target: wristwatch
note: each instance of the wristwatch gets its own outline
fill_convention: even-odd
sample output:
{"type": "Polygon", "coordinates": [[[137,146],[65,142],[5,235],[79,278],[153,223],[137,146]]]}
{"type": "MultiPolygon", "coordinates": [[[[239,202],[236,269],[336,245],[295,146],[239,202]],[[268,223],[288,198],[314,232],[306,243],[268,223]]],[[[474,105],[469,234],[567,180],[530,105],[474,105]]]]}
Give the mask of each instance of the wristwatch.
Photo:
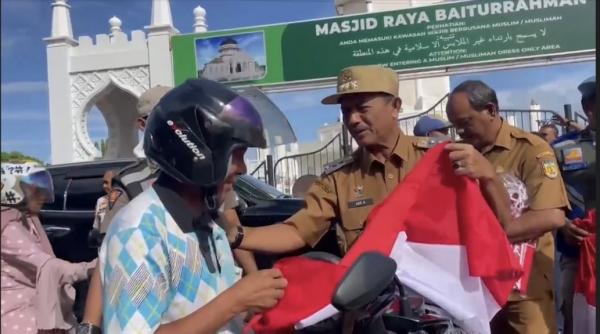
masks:
{"type": "Polygon", "coordinates": [[[233,251],[233,249],[237,249],[241,244],[243,240],[244,236],[244,231],[242,226],[241,225],[237,225],[237,233],[233,242],[230,242],[230,247],[233,251]]]}
{"type": "Polygon", "coordinates": [[[76,334],[102,334],[102,329],[99,327],[89,323],[80,323],[77,327],[76,334]]]}

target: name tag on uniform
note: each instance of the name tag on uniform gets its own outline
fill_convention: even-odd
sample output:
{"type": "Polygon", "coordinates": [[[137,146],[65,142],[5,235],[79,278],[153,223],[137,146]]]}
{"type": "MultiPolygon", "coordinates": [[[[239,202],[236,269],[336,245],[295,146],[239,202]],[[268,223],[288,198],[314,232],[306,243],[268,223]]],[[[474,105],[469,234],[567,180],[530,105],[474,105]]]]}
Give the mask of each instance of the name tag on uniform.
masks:
{"type": "Polygon", "coordinates": [[[365,199],[362,199],[349,202],[348,203],[348,208],[355,208],[362,207],[366,206],[373,205],[373,199],[369,198],[365,199]]]}
{"type": "Polygon", "coordinates": [[[563,160],[564,161],[563,170],[576,170],[580,169],[587,168],[587,164],[583,156],[583,152],[581,147],[573,147],[571,148],[567,148],[562,150],[563,160]]]}

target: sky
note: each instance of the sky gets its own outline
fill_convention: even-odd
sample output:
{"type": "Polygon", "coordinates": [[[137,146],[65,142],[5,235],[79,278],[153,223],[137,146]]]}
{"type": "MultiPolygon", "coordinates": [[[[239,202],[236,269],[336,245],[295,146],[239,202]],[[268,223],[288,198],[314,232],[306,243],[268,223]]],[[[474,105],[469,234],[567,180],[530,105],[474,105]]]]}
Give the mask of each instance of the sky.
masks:
{"type": "MultiPolygon", "coordinates": [[[[1,151],[20,151],[45,161],[50,162],[50,140],[46,54],[44,38],[49,36],[51,27],[51,0],[1,0],[1,151]]],[[[451,88],[466,79],[481,79],[498,91],[501,108],[527,109],[531,100],[537,101],[543,109],[562,111],[564,104],[570,103],[575,111],[580,111],[580,98],[576,86],[582,81],[595,73],[595,62],[585,62],[572,64],[451,76],[451,88]]],[[[171,0],[171,7],[175,25],[181,33],[193,32],[193,9],[199,4],[207,10],[208,30],[217,30],[321,18],[335,16],[334,0],[171,0]]],[[[110,32],[108,21],[114,14],[122,20],[122,31],[141,30],[150,23],[151,0],[70,0],[72,25],[75,38],[110,32]]],[[[287,93],[270,94],[271,98],[283,111],[290,121],[300,142],[314,141],[318,139],[318,129],[322,124],[335,122],[338,116],[337,107],[319,105],[321,98],[332,93],[333,88],[287,93]]],[[[106,126],[98,109],[92,109],[88,122],[88,130],[94,140],[105,138],[107,133],[106,126]]]]}

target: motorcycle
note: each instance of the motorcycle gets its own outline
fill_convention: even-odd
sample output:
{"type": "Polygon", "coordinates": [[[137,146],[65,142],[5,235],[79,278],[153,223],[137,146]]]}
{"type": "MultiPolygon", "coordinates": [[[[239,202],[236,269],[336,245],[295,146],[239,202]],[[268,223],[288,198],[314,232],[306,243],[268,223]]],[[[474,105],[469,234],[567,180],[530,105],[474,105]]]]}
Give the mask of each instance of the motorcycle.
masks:
{"type": "MultiPolygon", "coordinates": [[[[369,252],[360,256],[355,263],[351,266],[337,286],[331,301],[332,305],[341,312],[308,327],[298,329],[297,333],[304,334],[332,333],[375,334],[467,334],[454,324],[449,314],[436,306],[425,302],[424,298],[417,296],[410,296],[403,284],[399,281],[396,275],[396,263],[393,259],[376,252],[369,252]]],[[[334,263],[338,263],[340,259],[332,254],[320,252],[310,252],[302,255],[312,259],[334,263]]]]}

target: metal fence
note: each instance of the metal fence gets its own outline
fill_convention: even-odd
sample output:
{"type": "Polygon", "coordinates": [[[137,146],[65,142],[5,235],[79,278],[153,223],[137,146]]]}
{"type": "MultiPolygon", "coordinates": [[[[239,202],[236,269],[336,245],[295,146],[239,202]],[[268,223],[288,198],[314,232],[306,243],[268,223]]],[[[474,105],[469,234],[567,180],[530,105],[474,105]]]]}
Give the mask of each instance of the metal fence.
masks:
{"type": "MultiPolygon", "coordinates": [[[[277,188],[287,194],[291,194],[294,183],[301,176],[310,174],[319,176],[327,166],[351,154],[354,143],[346,128],[342,125],[342,131],[334,137],[321,148],[312,152],[297,154],[280,158],[274,163],[270,155],[250,173],[252,175],[277,188]]],[[[552,122],[553,116],[559,115],[556,111],[548,110],[528,110],[510,109],[500,111],[501,117],[511,125],[522,129],[528,132],[538,131],[542,125],[552,122]]],[[[416,122],[424,115],[445,118],[445,108],[449,94],[446,94],[430,108],[424,112],[399,119],[399,126],[404,133],[411,134],[416,122]]],[[[587,119],[579,113],[570,113],[570,106],[565,105],[565,114],[568,119],[573,119],[580,124],[587,124],[587,119]]],[[[455,131],[451,127],[450,135],[456,139],[455,131]]],[[[559,127],[559,132],[564,133],[565,129],[559,127]]]]}
{"type": "Polygon", "coordinates": [[[413,115],[409,117],[399,117],[399,124],[402,131],[406,134],[413,134],[413,129],[419,119],[424,116],[430,116],[445,119],[446,117],[445,113],[445,109],[447,101],[449,94],[446,94],[431,107],[427,110],[421,113],[413,115]]]}
{"type": "MultiPolygon", "coordinates": [[[[293,185],[299,177],[310,174],[318,176],[323,172],[326,166],[342,159],[351,154],[354,143],[346,128],[342,125],[342,131],[334,137],[320,149],[310,152],[283,157],[277,160],[272,168],[268,159],[257,166],[251,175],[263,180],[287,194],[291,194],[293,185]]],[[[424,112],[399,119],[399,125],[404,133],[411,133],[414,126],[420,117],[427,115],[438,117],[444,117],[448,94],[446,94],[430,108],[424,112]]]]}
{"type": "Polygon", "coordinates": [[[553,116],[557,114],[555,111],[549,110],[525,110],[512,109],[508,110],[501,110],[500,113],[503,119],[511,125],[519,128],[527,132],[531,132],[538,131],[541,126],[551,121],[553,116]]]}
{"type": "Polygon", "coordinates": [[[343,133],[339,133],[321,148],[312,152],[297,154],[280,158],[275,164],[273,168],[274,181],[273,185],[281,191],[287,194],[291,194],[293,185],[300,176],[307,175],[314,175],[318,176],[322,174],[325,165],[340,159],[344,157],[344,146],[343,133]]]}
{"type": "Polygon", "coordinates": [[[249,174],[268,184],[273,185],[273,160],[271,155],[267,155],[266,160],[263,161],[249,174]]]}

